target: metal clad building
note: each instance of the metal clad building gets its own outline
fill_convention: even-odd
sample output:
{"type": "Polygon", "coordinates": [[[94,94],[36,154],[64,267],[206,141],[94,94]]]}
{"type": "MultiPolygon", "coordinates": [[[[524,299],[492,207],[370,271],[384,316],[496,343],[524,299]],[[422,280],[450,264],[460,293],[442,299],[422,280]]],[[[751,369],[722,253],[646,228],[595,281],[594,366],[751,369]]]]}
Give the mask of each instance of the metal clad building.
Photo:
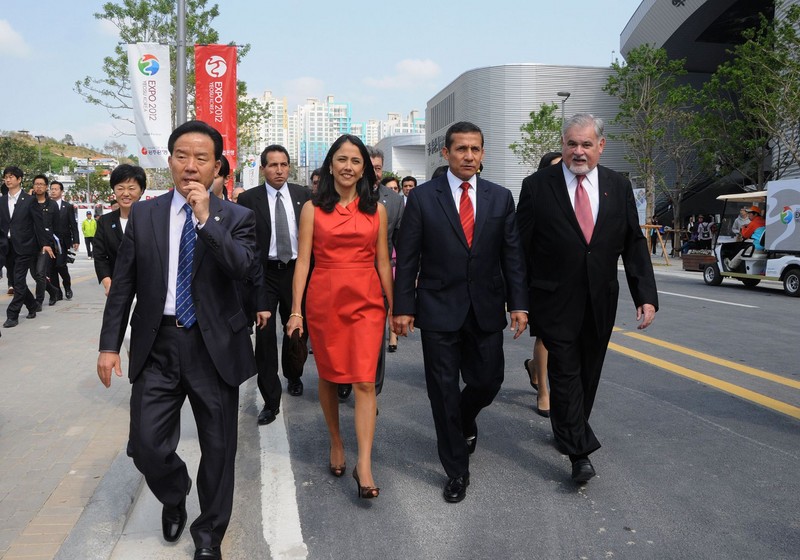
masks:
{"type": "Polygon", "coordinates": [[[475,69],[463,73],[428,102],[426,110],[426,148],[427,166],[425,173],[428,178],[437,167],[446,163],[441,154],[447,128],[457,121],[470,121],[481,128],[485,136],[484,178],[509,188],[517,199],[523,178],[535,171],[522,165],[508,146],[521,138],[520,126],[529,120],[530,112],[539,110],[543,103],[557,103],[560,111],[562,98],[556,92],[571,92],[563,106],[566,117],[579,112],[589,112],[606,121],[606,147],[601,159],[601,164],[627,174],[632,167],[624,160],[624,145],[608,136],[620,131],[609,123],[618,111],[618,101],[602,90],[612,70],[608,68],[533,64],[509,64],[475,69]]]}

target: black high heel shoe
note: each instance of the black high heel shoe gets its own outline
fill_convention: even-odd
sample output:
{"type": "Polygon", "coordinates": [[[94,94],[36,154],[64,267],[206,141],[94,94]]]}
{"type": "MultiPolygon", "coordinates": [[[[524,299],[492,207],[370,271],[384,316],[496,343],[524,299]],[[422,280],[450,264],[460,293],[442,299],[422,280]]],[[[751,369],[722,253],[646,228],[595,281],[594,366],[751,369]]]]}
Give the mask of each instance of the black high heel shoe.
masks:
{"type": "Polygon", "coordinates": [[[345,474],[346,470],[346,461],[341,465],[335,465],[329,462],[329,470],[332,475],[336,477],[341,477],[345,474]]]}
{"type": "Polygon", "coordinates": [[[357,467],[354,467],[352,475],[355,480],[357,484],[358,491],[358,497],[364,499],[369,499],[378,498],[380,490],[378,487],[369,487],[361,486],[359,477],[357,471],[357,467]]]}
{"type": "Polygon", "coordinates": [[[533,381],[533,378],[530,371],[529,366],[531,359],[526,359],[524,362],[524,368],[527,375],[528,375],[530,384],[533,389],[538,392],[538,385],[537,383],[533,381]]]}

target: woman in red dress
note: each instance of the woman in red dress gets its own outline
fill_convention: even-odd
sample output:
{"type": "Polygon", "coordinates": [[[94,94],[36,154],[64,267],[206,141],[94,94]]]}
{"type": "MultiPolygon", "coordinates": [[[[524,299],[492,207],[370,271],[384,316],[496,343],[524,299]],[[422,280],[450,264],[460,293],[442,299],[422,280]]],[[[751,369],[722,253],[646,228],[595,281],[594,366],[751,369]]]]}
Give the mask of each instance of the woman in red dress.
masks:
{"type": "Polygon", "coordinates": [[[289,333],[302,328],[302,300],[308,283],[305,306],[309,333],[319,374],[319,398],[330,436],[330,452],[329,469],[334,476],[342,476],[346,470],[345,454],[339,426],[339,403],[337,388],[339,384],[352,384],[355,396],[355,428],[358,445],[358,460],[353,472],[360,498],[375,498],[380,494],[371,472],[371,452],[376,420],[375,374],[384,334],[386,315],[383,297],[385,293],[391,314],[393,298],[393,287],[388,249],[386,212],[372,188],[377,180],[366,148],[358,137],[344,134],[331,147],[322,166],[318,190],[313,200],[306,203],[301,213],[299,235],[299,249],[293,281],[292,313],[286,327],[289,333]],[[312,252],[314,256],[314,268],[309,282],[308,278],[312,252]]]}

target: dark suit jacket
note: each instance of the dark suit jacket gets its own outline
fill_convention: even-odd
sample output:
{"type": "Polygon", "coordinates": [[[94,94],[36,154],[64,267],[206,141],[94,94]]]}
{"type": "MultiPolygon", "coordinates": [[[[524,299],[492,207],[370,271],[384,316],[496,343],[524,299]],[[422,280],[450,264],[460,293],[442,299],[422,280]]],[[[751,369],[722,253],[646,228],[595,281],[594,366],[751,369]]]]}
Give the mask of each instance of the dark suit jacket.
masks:
{"type": "Polygon", "coordinates": [[[60,209],[58,212],[57,217],[54,223],[54,232],[61,242],[61,249],[65,252],[74,244],[78,244],[80,239],[78,229],[76,213],[73,205],[66,201],[62,200],[60,209]]]}
{"type": "MultiPolygon", "coordinates": [[[[235,282],[244,280],[256,260],[255,217],[251,211],[211,196],[209,218],[201,229],[196,229],[198,238],[193,263],[192,294],[196,309],[197,325],[216,369],[227,384],[235,387],[256,373],[254,355],[240,294],[233,286],[235,282]]],[[[119,351],[124,333],[122,326],[134,295],[138,298],[131,317],[131,338],[129,376],[132,383],[142,370],[159,330],[167,292],[169,248],[169,213],[173,192],[133,205],[123,241],[119,249],[111,288],[105,307],[99,347],[101,351],[119,351]]]]}
{"type": "Polygon", "coordinates": [[[41,212],[36,197],[21,191],[15,207],[13,217],[9,217],[8,202],[8,195],[0,196],[0,249],[5,255],[8,250],[8,232],[11,231],[11,242],[17,255],[34,255],[41,251],[44,246],[53,246],[53,212],[41,212]]]}
{"type": "Polygon", "coordinates": [[[120,221],[120,211],[116,210],[108,214],[102,216],[97,219],[97,228],[93,243],[93,257],[95,270],[99,283],[104,277],[109,277],[113,278],[113,272],[116,261],[118,249],[123,239],[123,233],[120,221]]]}
{"type": "Polygon", "coordinates": [[[599,208],[591,242],[587,244],[582,234],[569,197],[561,164],[545,168],[523,180],[517,212],[517,221],[527,260],[533,330],[559,340],[573,341],[581,329],[587,298],[590,298],[598,333],[607,337],[614,325],[619,289],[616,266],[621,255],[624,264],[627,280],[636,307],[648,302],[658,307],[656,287],[652,266],[645,239],[641,231],[634,197],[630,182],[622,175],[602,166],[598,166],[599,208]]]}
{"type": "MultiPolygon", "coordinates": [[[[256,233],[261,261],[265,267],[269,256],[269,250],[272,232],[272,226],[267,193],[265,183],[239,194],[238,204],[254,211],[256,216],[256,233]]],[[[286,187],[289,193],[294,211],[295,218],[299,229],[299,223],[302,207],[310,197],[310,190],[297,184],[287,183],[286,187]]]]}
{"type": "Polygon", "coordinates": [[[393,314],[398,315],[415,315],[415,327],[437,331],[454,332],[462,327],[471,304],[480,328],[488,333],[502,330],[507,324],[506,310],[528,310],[528,304],[523,256],[515,223],[513,196],[507,189],[479,178],[476,187],[476,214],[472,248],[468,247],[451,191],[445,174],[412,190],[405,207],[397,245],[397,262],[393,314]],[[419,279],[415,290],[418,269],[419,279]]]}

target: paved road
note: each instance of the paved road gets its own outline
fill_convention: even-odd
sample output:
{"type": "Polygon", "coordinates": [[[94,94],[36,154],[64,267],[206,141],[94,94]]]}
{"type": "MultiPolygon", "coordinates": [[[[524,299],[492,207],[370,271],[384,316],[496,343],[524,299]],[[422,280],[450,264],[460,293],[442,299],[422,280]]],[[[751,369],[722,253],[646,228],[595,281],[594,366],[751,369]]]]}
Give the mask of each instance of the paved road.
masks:
{"type": "MultiPolygon", "coordinates": [[[[506,341],[506,381],[495,403],[479,417],[480,439],[471,466],[472,482],[465,502],[447,505],[440,496],[445,479],[435,453],[435,439],[423,380],[419,336],[401,341],[398,353],[390,354],[374,449],[374,475],[382,490],[379,500],[357,501],[352,477],[334,478],[327,472],[327,436],[316,398],[314,364],[306,370],[306,392],[301,398],[284,397],[279,421],[263,429],[254,424],[260,404],[253,380],[242,386],[236,505],[223,550],[226,558],[365,558],[795,558],[800,545],[800,520],[796,466],[800,453],[800,353],[796,341],[798,300],[785,297],[776,283],[750,290],[728,281],[718,288],[704,286],[700,275],[658,269],[661,309],[652,328],[637,332],[630,300],[623,296],[592,421],[604,447],[592,456],[599,475],[583,488],[569,481],[569,461],[553,447],[549,422],[533,413],[534,397],[520,366],[530,351],[530,339],[506,341]]],[[[106,392],[93,376],[98,316],[79,324],[64,305],[64,312],[41,315],[64,318],[61,328],[71,337],[81,325],[90,332],[66,345],[50,333],[40,337],[27,323],[14,330],[14,348],[50,340],[56,347],[82,345],[55,376],[24,391],[6,367],[12,337],[0,339],[1,379],[13,390],[3,395],[0,468],[23,472],[21,452],[36,436],[34,404],[42,400],[51,439],[64,440],[75,425],[97,425],[81,418],[118,417],[125,409],[128,384],[116,383],[106,392]]],[[[124,455],[114,462],[61,549],[60,558],[190,558],[193,546],[187,532],[177,545],[165,546],[159,536],[159,506],[146,489],[138,494],[136,476],[124,455]],[[136,498],[129,510],[126,495],[136,498]]],[[[181,451],[190,463],[198,460],[190,410],[186,407],[181,451]]],[[[25,492],[48,498],[70,474],[66,467],[47,485],[31,482],[25,492]]],[[[342,408],[349,465],[355,461],[351,398],[342,408]]],[[[83,427],[86,450],[98,433],[120,432],[118,451],[124,446],[124,423],[111,430],[83,427]]],[[[100,290],[89,281],[77,291],[76,303],[100,290]]],[[[8,538],[12,551],[31,526],[20,521],[21,530],[8,538]]],[[[9,520],[9,493],[0,493],[0,515],[9,520]]],[[[194,492],[189,499],[190,516],[198,509],[194,492]]],[[[2,481],[3,492],[20,484],[2,481]]]]}

